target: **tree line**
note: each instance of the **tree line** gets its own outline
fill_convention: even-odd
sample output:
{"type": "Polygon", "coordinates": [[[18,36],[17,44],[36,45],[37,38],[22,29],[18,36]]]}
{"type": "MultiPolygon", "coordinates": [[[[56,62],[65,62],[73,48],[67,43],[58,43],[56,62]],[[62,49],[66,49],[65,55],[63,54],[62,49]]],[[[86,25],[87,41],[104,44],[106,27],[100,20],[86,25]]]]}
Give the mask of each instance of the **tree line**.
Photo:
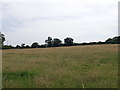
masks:
{"type": "Polygon", "coordinates": [[[104,42],[98,41],[100,42],[93,42],[85,43],[87,42],[79,43],[75,43],[73,38],[69,37],[68,37],[64,39],[64,43],[62,43],[62,41],[60,39],[56,38],[49,37],[45,40],[45,44],[40,45],[38,42],[31,43],[33,44],[29,46],[30,45],[25,45],[25,43],[23,43],[20,45],[16,45],[15,47],[11,45],[4,45],[4,41],[6,40],[5,37],[5,35],[0,32],[0,48],[3,49],[14,49],[12,48],[16,49],[31,48],[42,48],[53,47],[68,46],[72,46],[83,45],[87,45],[102,44],[120,44],[120,36],[112,37],[114,38],[109,38],[104,42]]]}

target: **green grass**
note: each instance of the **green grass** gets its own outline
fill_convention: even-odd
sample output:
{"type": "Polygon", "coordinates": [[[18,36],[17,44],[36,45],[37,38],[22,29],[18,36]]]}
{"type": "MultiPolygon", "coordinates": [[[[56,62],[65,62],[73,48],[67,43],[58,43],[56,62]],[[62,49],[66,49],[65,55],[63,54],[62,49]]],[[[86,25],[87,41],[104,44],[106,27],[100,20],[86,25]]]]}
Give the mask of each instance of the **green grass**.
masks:
{"type": "Polygon", "coordinates": [[[66,47],[50,48],[30,49],[3,50],[3,61],[2,59],[3,65],[3,88],[83,88],[83,84],[85,88],[117,88],[118,86],[118,76],[117,78],[118,72],[118,45],[89,45],[87,46],[80,46],[66,47]]]}

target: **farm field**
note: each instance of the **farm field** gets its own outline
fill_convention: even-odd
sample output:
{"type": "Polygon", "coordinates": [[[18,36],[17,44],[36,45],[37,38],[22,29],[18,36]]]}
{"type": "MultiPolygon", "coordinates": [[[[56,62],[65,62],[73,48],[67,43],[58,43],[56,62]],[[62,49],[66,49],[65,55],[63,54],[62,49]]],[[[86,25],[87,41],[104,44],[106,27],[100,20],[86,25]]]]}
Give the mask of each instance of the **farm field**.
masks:
{"type": "Polygon", "coordinates": [[[117,44],[111,45],[113,44],[109,45],[91,45],[81,46],[63,47],[45,48],[25,49],[17,49],[3,50],[2,63],[3,76],[2,82],[3,88],[117,88],[118,86],[118,46],[117,44]]]}

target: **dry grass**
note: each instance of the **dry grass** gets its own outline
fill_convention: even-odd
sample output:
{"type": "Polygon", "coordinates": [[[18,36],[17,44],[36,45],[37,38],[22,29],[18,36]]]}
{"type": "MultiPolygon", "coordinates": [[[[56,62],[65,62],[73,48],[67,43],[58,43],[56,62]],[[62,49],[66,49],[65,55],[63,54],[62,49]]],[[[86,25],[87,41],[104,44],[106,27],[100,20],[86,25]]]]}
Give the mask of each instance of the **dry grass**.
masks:
{"type": "Polygon", "coordinates": [[[81,46],[65,47],[49,48],[29,49],[19,49],[3,50],[3,87],[12,88],[18,87],[21,88],[51,88],[49,87],[58,88],[83,88],[83,84],[85,88],[113,88],[117,88],[118,82],[117,74],[118,70],[118,45],[88,45],[86,46],[81,46]]]}

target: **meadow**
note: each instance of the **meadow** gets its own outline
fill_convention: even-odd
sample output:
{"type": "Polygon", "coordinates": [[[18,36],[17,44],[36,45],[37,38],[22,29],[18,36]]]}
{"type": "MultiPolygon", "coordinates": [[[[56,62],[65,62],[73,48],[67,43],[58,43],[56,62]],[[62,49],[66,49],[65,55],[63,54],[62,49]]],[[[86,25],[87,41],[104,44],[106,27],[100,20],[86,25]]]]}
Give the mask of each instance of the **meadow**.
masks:
{"type": "Polygon", "coordinates": [[[3,54],[2,59],[2,68],[3,72],[2,77],[2,82],[3,88],[118,88],[118,45],[116,44],[112,44],[106,45],[108,44],[104,45],[91,45],[79,46],[63,47],[45,48],[25,49],[15,49],[3,50],[2,53],[3,54]]]}

